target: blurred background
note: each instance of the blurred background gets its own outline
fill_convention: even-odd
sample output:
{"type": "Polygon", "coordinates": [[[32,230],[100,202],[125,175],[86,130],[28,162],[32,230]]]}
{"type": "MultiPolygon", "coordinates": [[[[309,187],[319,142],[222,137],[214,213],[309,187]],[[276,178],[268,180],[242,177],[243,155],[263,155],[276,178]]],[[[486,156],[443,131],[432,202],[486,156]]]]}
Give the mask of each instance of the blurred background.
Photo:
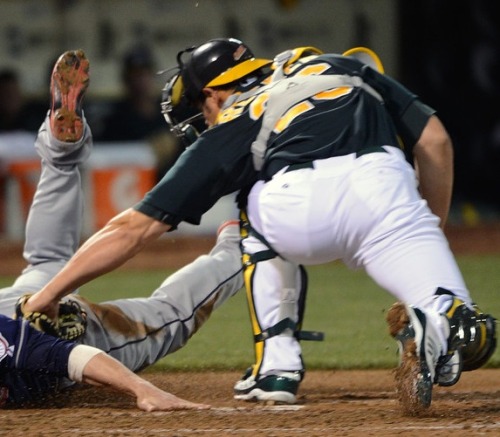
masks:
{"type": "MultiPolygon", "coordinates": [[[[91,62],[91,84],[83,108],[94,133],[95,151],[84,172],[88,203],[85,232],[92,232],[118,211],[134,204],[154,184],[176,159],[183,148],[170,133],[160,114],[159,100],[165,78],[156,72],[175,65],[177,51],[216,37],[238,37],[248,44],[257,56],[270,57],[288,48],[311,45],[330,52],[342,52],[357,45],[368,46],[380,55],[387,74],[400,80],[437,110],[454,140],[456,175],[451,222],[473,226],[498,220],[500,216],[500,110],[497,102],[500,96],[500,13],[491,0],[421,0],[412,2],[399,0],[0,0],[0,235],[10,239],[22,239],[24,218],[38,177],[39,165],[33,149],[33,140],[48,108],[50,72],[57,57],[66,50],[82,48],[91,62]]],[[[203,220],[202,227],[181,227],[181,233],[214,232],[220,221],[235,213],[232,197],[221,201],[203,220]]]]}

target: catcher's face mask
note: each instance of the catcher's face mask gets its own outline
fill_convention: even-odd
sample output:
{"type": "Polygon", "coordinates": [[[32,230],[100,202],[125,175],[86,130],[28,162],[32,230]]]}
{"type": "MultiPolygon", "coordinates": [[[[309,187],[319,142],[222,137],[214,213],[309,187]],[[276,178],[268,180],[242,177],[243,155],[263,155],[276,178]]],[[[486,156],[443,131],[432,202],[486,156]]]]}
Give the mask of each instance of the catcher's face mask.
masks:
{"type": "Polygon", "coordinates": [[[191,47],[177,53],[177,66],[159,73],[171,73],[162,91],[161,111],[172,133],[181,139],[186,147],[192,144],[197,139],[199,135],[205,128],[203,114],[192,101],[187,98],[186,87],[183,78],[186,68],[185,63],[182,58],[185,54],[190,54],[196,47],[191,47]]]}
{"type": "Polygon", "coordinates": [[[272,61],[264,59],[256,59],[248,47],[239,40],[231,38],[220,38],[211,40],[198,47],[190,47],[178,53],[174,76],[169,79],[163,91],[162,100],[162,112],[172,132],[182,138],[185,143],[191,144],[205,127],[200,122],[203,118],[201,112],[197,109],[204,100],[203,87],[219,87],[235,82],[265,66],[270,65],[272,61]]]}
{"type": "Polygon", "coordinates": [[[185,98],[183,82],[180,73],[177,73],[168,80],[162,92],[161,111],[172,133],[181,139],[186,147],[193,143],[198,138],[199,134],[204,128],[204,122],[203,115],[199,110],[188,104],[185,98]]]}

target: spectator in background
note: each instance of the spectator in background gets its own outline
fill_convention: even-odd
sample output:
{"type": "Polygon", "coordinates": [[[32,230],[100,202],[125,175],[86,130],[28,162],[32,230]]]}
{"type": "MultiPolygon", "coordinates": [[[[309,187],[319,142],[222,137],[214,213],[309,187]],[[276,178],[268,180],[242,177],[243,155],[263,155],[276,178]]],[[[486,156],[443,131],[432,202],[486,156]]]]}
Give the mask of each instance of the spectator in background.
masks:
{"type": "Polygon", "coordinates": [[[160,111],[160,101],[161,93],[155,81],[156,68],[154,59],[150,49],[143,46],[136,46],[126,52],[123,58],[121,75],[124,91],[123,97],[114,103],[110,113],[104,120],[101,132],[94,132],[95,142],[126,141],[136,141],[145,140],[149,142],[157,158],[158,165],[157,170],[157,176],[159,180],[175,161],[182,150],[180,142],[170,131],[160,111]]]}
{"type": "Polygon", "coordinates": [[[46,113],[46,106],[43,111],[38,110],[36,105],[30,103],[25,97],[21,85],[18,73],[12,69],[4,69],[0,71],[0,133],[19,131],[25,131],[36,132],[44,118],[46,113]]]}

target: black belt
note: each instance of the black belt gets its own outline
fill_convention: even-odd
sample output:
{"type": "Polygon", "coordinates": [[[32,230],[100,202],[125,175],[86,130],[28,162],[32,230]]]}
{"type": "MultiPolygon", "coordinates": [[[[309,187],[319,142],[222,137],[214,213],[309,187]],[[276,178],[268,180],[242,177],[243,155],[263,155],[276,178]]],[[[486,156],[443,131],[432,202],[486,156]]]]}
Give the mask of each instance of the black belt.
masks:
{"type": "Polygon", "coordinates": [[[285,169],[285,173],[301,169],[310,168],[310,169],[314,169],[314,166],[312,161],[308,161],[310,162],[296,163],[290,164],[286,170],[285,169]]]}
{"type": "Polygon", "coordinates": [[[367,154],[376,153],[381,153],[379,152],[385,153],[389,153],[383,147],[379,146],[371,146],[373,147],[368,147],[360,150],[356,152],[356,157],[359,158],[359,157],[367,154]]]}
{"type": "MultiPolygon", "coordinates": [[[[383,147],[379,146],[374,146],[372,147],[368,147],[360,150],[356,152],[356,158],[359,158],[361,156],[373,153],[389,153],[383,147]]],[[[294,163],[290,164],[286,170],[285,173],[301,169],[309,168],[314,169],[313,161],[308,161],[310,162],[294,163]]]]}

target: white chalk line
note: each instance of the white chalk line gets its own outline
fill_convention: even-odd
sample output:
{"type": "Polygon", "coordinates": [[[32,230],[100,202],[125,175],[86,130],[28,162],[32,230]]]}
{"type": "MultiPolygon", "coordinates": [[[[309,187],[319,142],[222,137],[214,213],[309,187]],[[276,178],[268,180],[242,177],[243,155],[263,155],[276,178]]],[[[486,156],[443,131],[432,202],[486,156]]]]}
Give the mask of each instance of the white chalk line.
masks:
{"type": "MultiPolygon", "coordinates": [[[[74,428],[66,431],[78,435],[112,435],[116,434],[127,435],[133,433],[138,435],[145,433],[149,434],[166,435],[166,433],[188,434],[211,433],[251,434],[268,433],[306,434],[313,432],[330,432],[336,428],[328,428],[292,427],[288,428],[284,427],[248,428],[145,428],[140,427],[136,428],[94,429],[94,430],[74,428]]],[[[464,430],[466,425],[468,430],[480,430],[487,431],[500,429],[500,422],[485,424],[469,424],[465,425],[455,424],[437,425],[421,424],[394,426],[379,426],[353,427],[348,430],[350,432],[355,431],[361,433],[365,432],[384,431],[419,431],[464,430]]]]}
{"type": "MultiPolygon", "coordinates": [[[[176,428],[172,427],[166,428],[121,428],[107,429],[103,428],[89,429],[72,428],[66,431],[80,436],[89,435],[114,435],[119,434],[123,435],[147,433],[149,435],[166,435],[167,433],[188,434],[188,435],[205,433],[209,434],[226,433],[237,434],[284,433],[290,434],[325,433],[331,432],[337,428],[317,427],[275,427],[229,428],[225,427],[217,428],[176,428]]],[[[473,424],[469,423],[457,424],[432,424],[418,423],[395,425],[385,425],[355,426],[348,430],[361,433],[377,431],[381,432],[388,431],[421,431],[462,430],[466,428],[472,431],[477,430],[488,431],[500,429],[500,421],[484,424],[473,424]]],[[[276,406],[246,407],[223,407],[213,408],[207,411],[223,414],[246,413],[254,411],[280,412],[287,411],[298,411],[306,407],[305,405],[274,405],[276,406]]],[[[116,416],[143,417],[144,413],[138,412],[123,413],[111,412],[109,416],[116,416]]],[[[164,417],[180,412],[153,412],[149,415],[157,417],[164,417]]]]}

